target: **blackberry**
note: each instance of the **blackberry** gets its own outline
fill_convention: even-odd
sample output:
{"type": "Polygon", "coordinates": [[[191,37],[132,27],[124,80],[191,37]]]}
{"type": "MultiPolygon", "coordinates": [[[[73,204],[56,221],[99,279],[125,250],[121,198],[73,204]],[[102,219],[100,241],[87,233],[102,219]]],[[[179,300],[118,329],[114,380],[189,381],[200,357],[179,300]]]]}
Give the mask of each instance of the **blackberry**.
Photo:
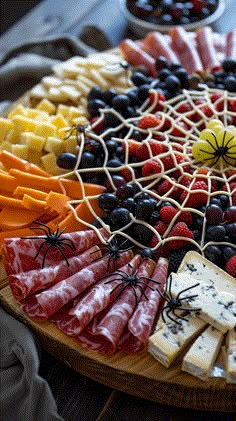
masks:
{"type": "Polygon", "coordinates": [[[172,250],[168,256],[169,264],[169,273],[173,272],[177,272],[178,269],[187,251],[186,248],[181,248],[183,249],[172,250]]]}

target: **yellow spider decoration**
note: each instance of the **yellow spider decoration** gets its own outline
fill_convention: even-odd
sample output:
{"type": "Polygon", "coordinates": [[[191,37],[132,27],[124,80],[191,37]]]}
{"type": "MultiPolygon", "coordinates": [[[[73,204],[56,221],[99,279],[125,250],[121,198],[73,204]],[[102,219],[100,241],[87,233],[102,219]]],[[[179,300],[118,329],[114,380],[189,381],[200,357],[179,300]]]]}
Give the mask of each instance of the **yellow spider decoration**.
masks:
{"type": "Polygon", "coordinates": [[[223,123],[219,120],[214,119],[208,122],[206,129],[201,132],[199,136],[199,140],[192,146],[192,154],[196,161],[205,163],[208,166],[235,166],[236,162],[236,128],[232,126],[224,127],[223,123]]]}

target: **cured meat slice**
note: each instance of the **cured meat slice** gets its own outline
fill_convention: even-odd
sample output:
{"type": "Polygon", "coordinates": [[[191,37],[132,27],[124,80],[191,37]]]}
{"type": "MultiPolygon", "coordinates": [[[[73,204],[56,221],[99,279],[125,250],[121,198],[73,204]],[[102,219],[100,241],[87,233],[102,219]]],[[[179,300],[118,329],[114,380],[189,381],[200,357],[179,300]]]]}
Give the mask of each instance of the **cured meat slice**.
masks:
{"type": "Polygon", "coordinates": [[[196,35],[197,47],[198,51],[205,70],[214,71],[218,70],[222,67],[217,57],[217,52],[214,45],[214,41],[212,28],[208,26],[200,28],[196,31],[196,35]]]}
{"type": "Polygon", "coordinates": [[[44,268],[40,270],[37,269],[26,272],[20,272],[20,273],[11,275],[8,277],[9,285],[15,298],[19,302],[36,292],[44,289],[55,284],[60,281],[71,276],[79,271],[83,268],[90,264],[97,258],[101,257],[101,252],[98,246],[94,246],[87,250],[83,253],[77,256],[73,256],[68,259],[69,267],[65,260],[61,261],[57,264],[44,268]]]}
{"type": "Polygon", "coordinates": [[[151,76],[156,77],[157,73],[155,66],[155,62],[154,58],[140,48],[137,43],[136,43],[130,39],[124,39],[119,45],[122,54],[126,61],[127,61],[132,65],[136,66],[137,65],[144,65],[149,71],[151,76]]]}
{"type": "MultiPolygon", "coordinates": [[[[85,295],[74,304],[74,306],[63,313],[54,315],[53,320],[57,327],[69,335],[75,336],[79,335],[84,328],[88,325],[95,316],[110,305],[111,305],[122,286],[121,283],[120,278],[116,273],[102,280],[89,289],[85,295]]],[[[141,261],[141,255],[135,255],[133,259],[127,264],[120,269],[127,272],[128,266],[130,263],[134,269],[137,269],[141,261]]]]}
{"type": "MultiPolygon", "coordinates": [[[[46,320],[53,314],[66,304],[72,300],[96,282],[107,273],[109,255],[97,261],[92,263],[75,274],[61,281],[38,294],[28,297],[23,304],[22,308],[31,318],[39,320],[46,320]]],[[[117,267],[121,267],[130,260],[133,254],[131,250],[129,250],[120,254],[120,258],[116,262],[117,267]]]]}
{"type": "MultiPolygon", "coordinates": [[[[44,240],[40,236],[36,239],[27,238],[6,238],[3,243],[2,252],[3,261],[6,272],[7,275],[20,273],[35,269],[41,269],[43,259],[47,245],[43,246],[36,260],[35,257],[40,247],[44,240]]],[[[90,230],[86,230],[62,234],[60,238],[66,238],[72,240],[75,246],[75,250],[68,248],[65,249],[66,258],[77,255],[93,246],[96,242],[100,241],[96,230],[90,230]]],[[[59,261],[63,260],[63,257],[56,247],[51,247],[48,251],[44,266],[47,267],[54,264],[59,261]]],[[[102,237],[107,238],[107,233],[103,228],[97,231],[102,237]]]]}
{"type": "Polygon", "coordinates": [[[236,29],[235,29],[231,31],[227,34],[227,38],[226,55],[227,57],[236,60],[236,29]]]}
{"type": "MultiPolygon", "coordinates": [[[[106,313],[95,329],[91,330],[91,329],[86,332],[82,332],[82,334],[77,336],[77,339],[83,344],[93,349],[105,354],[110,354],[115,352],[120,338],[128,321],[132,315],[136,306],[136,299],[138,303],[142,295],[142,289],[136,286],[134,293],[132,286],[127,286],[113,304],[108,312],[104,312],[106,313]]],[[[152,274],[156,264],[150,259],[148,260],[143,260],[138,269],[137,274],[138,278],[149,278],[152,274]]],[[[130,267],[128,274],[132,276],[132,270],[130,267]]],[[[143,283],[139,285],[143,287],[143,283]]]]}
{"type": "Polygon", "coordinates": [[[142,49],[143,49],[147,48],[150,53],[149,53],[154,59],[158,57],[159,56],[164,56],[167,60],[168,62],[173,63],[179,62],[179,59],[176,54],[171,47],[168,41],[167,42],[168,38],[164,35],[159,32],[155,31],[156,32],[151,32],[145,37],[142,45],[142,49]]]}
{"type": "Polygon", "coordinates": [[[170,31],[169,34],[171,37],[171,45],[173,49],[178,55],[180,61],[182,65],[187,71],[190,74],[196,72],[202,72],[203,68],[202,63],[194,42],[192,42],[187,32],[184,28],[177,26],[170,31]]]}
{"type": "MultiPolygon", "coordinates": [[[[145,293],[148,299],[143,296],[128,323],[126,331],[121,338],[119,345],[120,349],[126,352],[134,352],[141,351],[145,346],[149,337],[158,312],[160,303],[162,300],[160,295],[157,290],[157,285],[151,282],[149,284],[153,289],[146,288],[145,293]]],[[[154,272],[152,278],[160,283],[158,287],[159,290],[163,291],[168,273],[168,259],[160,257],[158,261],[154,272]]]]}

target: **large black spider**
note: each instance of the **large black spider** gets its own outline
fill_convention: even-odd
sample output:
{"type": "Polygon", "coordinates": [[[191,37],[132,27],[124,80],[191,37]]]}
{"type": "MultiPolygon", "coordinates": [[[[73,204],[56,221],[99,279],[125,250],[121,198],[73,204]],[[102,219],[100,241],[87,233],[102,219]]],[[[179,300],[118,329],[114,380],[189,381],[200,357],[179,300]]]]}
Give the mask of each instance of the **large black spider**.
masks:
{"type": "Polygon", "coordinates": [[[138,269],[134,269],[132,265],[128,264],[129,270],[130,268],[131,273],[128,273],[121,269],[118,270],[112,274],[106,274],[103,278],[109,277],[107,276],[112,276],[112,279],[105,282],[105,284],[111,283],[117,280],[121,282],[112,289],[111,294],[112,294],[119,288],[120,289],[116,295],[114,301],[118,298],[127,287],[131,287],[133,291],[135,297],[136,307],[138,304],[138,299],[137,295],[136,288],[139,288],[146,299],[149,300],[145,292],[144,287],[154,290],[149,284],[149,281],[153,282],[160,285],[160,282],[148,277],[138,275],[138,269]],[[114,278],[114,275],[118,277],[114,278]],[[121,288],[120,288],[123,285],[125,285],[121,288]]]}
{"type": "Polygon", "coordinates": [[[200,284],[198,283],[187,288],[186,288],[178,293],[176,297],[175,298],[172,294],[171,288],[172,284],[172,277],[170,274],[169,281],[167,281],[166,286],[164,293],[162,293],[158,288],[158,291],[163,299],[167,302],[166,303],[163,307],[161,311],[161,313],[162,319],[165,324],[166,320],[164,316],[164,312],[166,312],[166,316],[172,321],[178,324],[182,324],[176,319],[187,321],[187,319],[181,315],[177,314],[176,311],[177,310],[190,312],[188,311],[199,311],[202,309],[198,308],[191,308],[182,306],[182,301],[186,301],[187,302],[192,299],[198,296],[198,294],[187,296],[185,296],[181,298],[181,294],[182,294],[187,291],[194,288],[200,284]],[[170,315],[171,311],[175,317],[174,319],[171,315],[170,315]]]}
{"type": "Polygon", "coordinates": [[[43,239],[46,241],[43,241],[38,250],[34,258],[36,259],[44,245],[47,245],[43,258],[42,263],[42,268],[44,268],[44,266],[46,258],[48,252],[51,247],[56,247],[60,252],[64,258],[67,264],[69,267],[69,263],[67,258],[63,250],[67,247],[71,249],[71,250],[75,250],[75,246],[72,240],[68,238],[61,238],[61,235],[65,232],[65,227],[60,233],[59,230],[59,226],[53,233],[51,230],[47,225],[41,222],[37,221],[32,222],[39,225],[39,227],[31,227],[32,230],[41,230],[46,234],[42,236],[35,236],[25,237],[23,238],[36,239],[43,239]]]}
{"type": "MultiPolygon", "coordinates": [[[[102,256],[94,260],[96,261],[108,256],[108,270],[111,271],[115,271],[116,269],[116,262],[120,257],[121,253],[125,252],[134,247],[130,246],[124,247],[126,243],[128,243],[127,239],[120,243],[115,236],[110,240],[108,240],[104,243],[101,242],[97,244],[99,248],[102,253],[102,256]]],[[[98,253],[95,251],[90,254],[98,253]]]]}
{"type": "Polygon", "coordinates": [[[211,146],[212,150],[212,152],[204,150],[205,149],[200,149],[200,151],[205,153],[209,155],[209,158],[206,158],[202,161],[206,162],[209,161],[214,160],[214,165],[216,165],[221,157],[227,165],[231,165],[231,164],[228,160],[236,157],[236,152],[230,151],[231,148],[235,148],[235,144],[230,147],[228,146],[234,137],[235,136],[230,137],[227,142],[225,142],[226,132],[225,130],[222,141],[222,146],[219,145],[218,140],[216,135],[212,132],[212,134],[215,140],[216,146],[215,145],[211,143],[209,139],[206,139],[206,142],[211,146]]]}

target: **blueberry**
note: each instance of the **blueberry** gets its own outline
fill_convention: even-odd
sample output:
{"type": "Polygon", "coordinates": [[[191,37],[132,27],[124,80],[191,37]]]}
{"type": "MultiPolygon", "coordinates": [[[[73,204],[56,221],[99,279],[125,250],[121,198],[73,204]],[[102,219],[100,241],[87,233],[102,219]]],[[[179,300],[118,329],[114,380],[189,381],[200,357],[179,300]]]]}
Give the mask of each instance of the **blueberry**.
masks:
{"type": "Polygon", "coordinates": [[[82,153],[79,167],[83,169],[88,168],[92,168],[94,167],[95,159],[95,155],[92,153],[88,151],[86,151],[82,153]]]}
{"type": "Polygon", "coordinates": [[[217,242],[224,241],[225,236],[226,234],[226,230],[224,226],[222,225],[209,225],[206,231],[206,239],[210,241],[215,241],[217,242]]]}
{"type": "Polygon", "coordinates": [[[119,208],[117,208],[112,211],[110,216],[113,230],[115,229],[115,230],[123,227],[129,223],[130,221],[130,213],[128,209],[121,207],[119,208]]]}
{"type": "Polygon", "coordinates": [[[159,71],[160,69],[164,69],[168,68],[168,62],[166,58],[167,57],[161,56],[160,56],[156,58],[155,63],[156,70],[159,71]]]}
{"type": "Polygon", "coordinates": [[[112,101],[112,105],[114,109],[119,110],[123,110],[130,105],[130,100],[128,96],[124,94],[120,94],[113,97],[112,101]]]}
{"type": "Polygon", "coordinates": [[[163,68],[165,69],[161,69],[158,73],[158,76],[160,80],[160,81],[164,81],[166,78],[172,74],[170,70],[166,68],[163,68]]]}
{"type": "Polygon", "coordinates": [[[211,204],[206,207],[205,216],[208,223],[208,224],[213,225],[217,225],[221,223],[223,219],[223,211],[220,206],[219,206],[216,204],[211,204]]]}
{"type": "Polygon", "coordinates": [[[145,199],[138,202],[137,201],[136,207],[136,211],[135,215],[137,219],[143,220],[148,222],[154,210],[155,206],[155,204],[149,199],[145,199]]]}
{"type": "Polygon", "coordinates": [[[106,193],[102,193],[98,198],[98,204],[101,209],[106,210],[111,210],[117,207],[118,205],[118,199],[114,193],[104,192],[106,193]]]}
{"type": "Polygon", "coordinates": [[[117,143],[116,141],[112,139],[109,139],[105,142],[107,150],[109,154],[109,156],[113,156],[116,152],[117,148],[117,143]]]}
{"type": "Polygon", "coordinates": [[[208,246],[207,246],[204,252],[206,258],[212,262],[215,263],[219,262],[221,258],[221,251],[219,247],[218,246],[210,245],[208,246]]]}
{"type": "Polygon", "coordinates": [[[171,91],[175,92],[179,90],[181,86],[179,78],[174,75],[170,75],[166,77],[165,81],[166,89],[169,89],[167,90],[171,91]]]}
{"type": "Polygon", "coordinates": [[[223,70],[226,72],[236,72],[236,60],[235,60],[231,58],[225,58],[222,63],[223,70]]]}
{"type": "Polygon", "coordinates": [[[97,116],[99,114],[99,110],[102,109],[104,109],[106,107],[106,103],[100,99],[93,99],[88,101],[87,109],[89,114],[93,117],[97,116]]]}
{"type": "Polygon", "coordinates": [[[113,98],[118,94],[116,93],[115,89],[111,88],[107,90],[102,93],[102,98],[105,102],[106,104],[111,105],[112,103],[113,98]]]}
{"type": "Polygon", "coordinates": [[[136,212],[135,211],[135,201],[133,197],[128,197],[121,202],[121,206],[127,209],[132,213],[136,212]]]}
{"type": "Polygon", "coordinates": [[[130,184],[124,184],[126,185],[121,185],[121,186],[117,188],[116,192],[116,196],[117,196],[119,200],[121,200],[125,199],[129,197],[133,197],[135,192],[132,185],[130,184]]]}
{"type": "Polygon", "coordinates": [[[230,75],[226,77],[224,81],[225,88],[230,92],[236,92],[236,77],[232,75],[230,75]]]}
{"type": "Polygon", "coordinates": [[[143,102],[147,99],[149,95],[150,85],[148,84],[143,84],[145,85],[141,85],[138,90],[137,96],[140,101],[143,102]]]}
{"type": "Polygon", "coordinates": [[[143,73],[139,72],[134,72],[132,76],[131,75],[131,79],[135,86],[140,86],[147,83],[147,78],[143,73]]]}
{"type": "Polygon", "coordinates": [[[98,86],[94,86],[90,91],[88,95],[88,101],[92,100],[93,99],[101,99],[103,98],[103,94],[101,88],[98,86]]]}
{"type": "Polygon", "coordinates": [[[66,153],[60,154],[57,158],[57,163],[58,167],[62,168],[63,169],[74,169],[75,166],[77,162],[77,155],[68,152],[64,152],[66,153]]]}
{"type": "Polygon", "coordinates": [[[121,166],[122,165],[122,161],[119,158],[115,157],[114,158],[109,160],[108,162],[107,160],[107,167],[110,168],[116,168],[121,166]]]}
{"type": "Polygon", "coordinates": [[[228,246],[224,246],[222,249],[223,255],[226,261],[227,261],[232,257],[236,255],[236,248],[235,248],[228,246]]]}

